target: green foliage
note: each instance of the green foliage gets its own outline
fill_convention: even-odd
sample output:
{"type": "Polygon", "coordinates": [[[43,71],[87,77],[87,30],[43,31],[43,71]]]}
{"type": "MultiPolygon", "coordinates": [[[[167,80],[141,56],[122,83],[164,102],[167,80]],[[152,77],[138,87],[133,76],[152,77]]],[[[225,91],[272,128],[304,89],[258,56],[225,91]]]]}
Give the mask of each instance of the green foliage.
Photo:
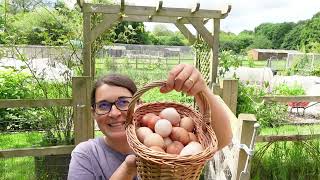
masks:
{"type": "Polygon", "coordinates": [[[271,48],[277,49],[280,48],[284,40],[286,34],[292,30],[295,26],[295,23],[289,23],[285,22],[283,23],[263,23],[256,27],[255,30],[256,35],[258,35],[267,37],[267,39],[271,41],[272,45],[271,48]]]}
{"type": "Polygon", "coordinates": [[[310,74],[313,76],[317,76],[320,77],[320,65],[317,65],[314,69],[310,74]]]}
{"type": "Polygon", "coordinates": [[[239,86],[238,92],[237,107],[237,116],[241,113],[246,113],[255,114],[257,118],[258,121],[262,127],[272,127],[279,123],[283,121],[285,116],[286,116],[287,111],[287,107],[285,105],[275,104],[277,103],[269,104],[265,104],[262,100],[261,102],[262,96],[266,95],[266,90],[258,86],[252,85],[245,85],[240,83],[239,86]]]}
{"type": "Polygon", "coordinates": [[[311,64],[311,61],[305,53],[304,56],[301,58],[295,58],[292,65],[291,64],[290,68],[286,69],[285,74],[290,75],[298,75],[296,74],[303,75],[309,75],[311,73],[310,68],[307,67],[311,64]]]}
{"type": "Polygon", "coordinates": [[[234,34],[230,33],[226,33],[222,32],[220,36],[220,46],[219,50],[222,52],[223,51],[228,51],[230,50],[236,53],[240,53],[244,50],[254,42],[254,36],[250,34],[246,33],[242,33],[237,36],[234,34]]]}
{"type": "Polygon", "coordinates": [[[305,91],[303,87],[301,85],[295,84],[291,86],[290,86],[287,84],[283,83],[273,88],[273,92],[271,92],[275,95],[281,95],[290,96],[305,95],[305,91]]]}
{"type": "Polygon", "coordinates": [[[80,18],[80,16],[73,16],[72,13],[68,14],[70,17],[65,15],[60,15],[61,9],[58,11],[54,9],[43,8],[39,8],[29,13],[20,13],[9,17],[9,21],[6,34],[8,36],[6,42],[13,44],[27,44],[58,45],[63,45],[67,43],[71,39],[75,39],[79,36],[78,32],[79,24],[78,20],[73,21],[68,18],[80,18]]]}
{"type": "Polygon", "coordinates": [[[223,51],[220,53],[219,66],[219,75],[220,77],[224,77],[225,73],[229,71],[231,67],[235,68],[239,67],[241,65],[242,59],[241,60],[240,56],[236,55],[231,51],[223,51]]]}
{"type": "Polygon", "coordinates": [[[281,47],[288,49],[299,49],[303,46],[305,46],[307,52],[312,52],[314,47],[313,43],[318,42],[320,41],[320,31],[318,27],[320,26],[320,19],[319,15],[315,15],[310,19],[305,21],[301,21],[287,34],[281,47]]]}
{"type": "Polygon", "coordinates": [[[281,48],[290,49],[298,49],[300,45],[301,39],[301,32],[303,28],[304,30],[304,26],[301,22],[301,24],[299,24],[289,32],[288,33],[285,37],[283,42],[281,46],[281,48]]]}
{"type": "Polygon", "coordinates": [[[253,48],[262,49],[268,49],[272,48],[272,42],[266,37],[262,35],[256,35],[253,40],[252,44],[250,44],[250,46],[246,49],[255,49],[253,48]]]}
{"type": "MultiPolygon", "coordinates": [[[[31,74],[15,71],[10,69],[8,70],[0,70],[0,99],[31,99],[39,96],[37,88],[30,86],[30,84],[34,83],[30,78],[31,74]]],[[[26,109],[28,108],[0,108],[0,131],[22,130],[35,129],[39,129],[44,128],[43,124],[39,123],[44,116],[44,112],[40,109],[32,108],[26,109]]]]}
{"type": "Polygon", "coordinates": [[[148,35],[150,42],[148,43],[152,44],[157,45],[163,45],[180,46],[187,45],[188,43],[187,39],[179,32],[173,32],[169,35],[165,35],[159,36],[154,33],[149,33],[149,37],[148,35]]]}
{"type": "Polygon", "coordinates": [[[255,180],[274,179],[293,179],[297,180],[314,179],[319,179],[320,169],[320,160],[319,156],[320,150],[320,140],[311,140],[313,141],[283,142],[279,142],[263,144],[258,144],[256,147],[257,150],[253,158],[251,170],[251,179],[255,180]]]}
{"type": "Polygon", "coordinates": [[[136,44],[146,44],[148,35],[145,30],[143,23],[139,22],[129,22],[126,21],[119,23],[113,30],[110,34],[111,43],[112,42],[117,43],[136,44]]]}

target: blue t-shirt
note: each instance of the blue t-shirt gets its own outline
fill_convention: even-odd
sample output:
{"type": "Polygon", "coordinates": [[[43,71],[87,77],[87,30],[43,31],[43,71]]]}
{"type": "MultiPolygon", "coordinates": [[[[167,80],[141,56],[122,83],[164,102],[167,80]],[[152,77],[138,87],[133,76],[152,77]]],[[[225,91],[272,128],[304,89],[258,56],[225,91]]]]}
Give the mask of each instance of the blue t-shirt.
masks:
{"type": "Polygon", "coordinates": [[[71,154],[71,159],[69,167],[68,180],[109,180],[109,179],[115,171],[122,163],[125,159],[128,154],[123,154],[112,149],[105,143],[103,137],[98,137],[100,138],[91,139],[85,142],[81,143],[75,147],[71,154]]]}

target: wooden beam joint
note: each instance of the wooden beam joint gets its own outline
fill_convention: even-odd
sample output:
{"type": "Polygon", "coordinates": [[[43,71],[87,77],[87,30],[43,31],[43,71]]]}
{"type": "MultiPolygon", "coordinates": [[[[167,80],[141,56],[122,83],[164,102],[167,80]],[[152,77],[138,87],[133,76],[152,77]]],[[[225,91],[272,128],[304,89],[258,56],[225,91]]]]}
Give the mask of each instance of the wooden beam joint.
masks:
{"type": "Polygon", "coordinates": [[[120,8],[120,12],[124,12],[125,8],[125,0],[121,0],[120,8]]]}
{"type": "Polygon", "coordinates": [[[199,11],[200,5],[199,1],[194,8],[192,8],[191,12],[192,14],[198,11],[199,11]]]}
{"type": "Polygon", "coordinates": [[[156,8],[156,12],[158,12],[162,9],[163,3],[163,1],[159,1],[156,8]]]}

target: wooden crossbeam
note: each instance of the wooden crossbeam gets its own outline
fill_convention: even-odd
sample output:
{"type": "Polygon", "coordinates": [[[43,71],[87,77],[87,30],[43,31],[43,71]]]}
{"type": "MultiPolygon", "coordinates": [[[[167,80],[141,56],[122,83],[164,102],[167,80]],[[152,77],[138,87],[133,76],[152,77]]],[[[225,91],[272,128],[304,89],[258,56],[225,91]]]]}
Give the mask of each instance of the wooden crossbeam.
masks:
{"type": "Polygon", "coordinates": [[[196,37],[191,33],[185,25],[180,23],[181,22],[176,22],[175,25],[185,37],[187,40],[188,38],[188,41],[192,44],[196,41],[196,37]]]}
{"type": "MultiPolygon", "coordinates": [[[[175,23],[177,22],[177,18],[175,17],[157,16],[145,16],[135,15],[131,15],[129,16],[123,17],[123,21],[141,22],[151,22],[168,23],[175,23]]],[[[180,21],[179,19],[179,23],[184,24],[190,24],[190,23],[187,19],[183,18],[180,21]]]]}
{"type": "Polygon", "coordinates": [[[187,18],[194,28],[195,28],[208,44],[212,49],[213,46],[213,36],[207,29],[204,25],[201,19],[197,18],[187,18]]]}
{"type": "Polygon", "coordinates": [[[91,43],[105,31],[114,25],[115,25],[115,22],[119,22],[117,21],[121,20],[122,16],[120,16],[117,14],[104,14],[103,19],[97,26],[93,28],[90,34],[90,43],[91,43]]]}
{"type": "MultiPolygon", "coordinates": [[[[160,11],[156,13],[156,9],[154,7],[144,6],[129,6],[128,4],[123,12],[124,13],[128,16],[133,15],[149,16],[152,15],[163,16],[176,17],[185,17],[206,18],[220,18],[224,17],[220,10],[202,10],[200,9],[194,13],[190,13],[190,9],[182,8],[174,8],[162,7],[160,11]]],[[[83,7],[83,12],[88,13],[101,13],[118,14],[120,11],[120,6],[118,5],[109,5],[95,4],[85,3],[83,7]]]]}

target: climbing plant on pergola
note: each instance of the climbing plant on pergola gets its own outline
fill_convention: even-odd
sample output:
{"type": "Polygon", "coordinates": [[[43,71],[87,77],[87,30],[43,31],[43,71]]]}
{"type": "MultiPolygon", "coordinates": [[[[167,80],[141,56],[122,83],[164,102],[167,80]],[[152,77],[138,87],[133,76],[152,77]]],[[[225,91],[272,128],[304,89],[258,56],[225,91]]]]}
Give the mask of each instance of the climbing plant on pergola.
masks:
{"type": "MultiPolygon", "coordinates": [[[[83,15],[83,39],[84,43],[83,52],[83,75],[93,79],[95,75],[95,59],[93,56],[93,45],[96,39],[103,33],[117,24],[122,21],[147,22],[173,23],[189,41],[192,44],[196,43],[205,44],[205,46],[198,46],[201,50],[196,52],[196,66],[204,76],[210,86],[215,82],[217,77],[218,57],[219,43],[220,19],[224,19],[230,13],[231,7],[229,4],[225,10],[208,10],[200,9],[200,3],[195,4],[194,8],[191,9],[163,7],[163,1],[159,1],[156,7],[125,5],[125,1],[121,0],[121,5],[92,4],[83,2],[83,0],[78,0],[78,3],[82,9],[83,15]],[[213,30],[210,32],[204,25],[211,19],[213,19],[213,30]],[[185,25],[190,24],[197,30],[197,36],[193,35],[185,25]],[[102,20],[96,23],[92,21],[92,15],[101,14],[102,20]]],[[[92,121],[89,122],[90,116],[89,114],[87,127],[92,127],[92,131],[88,128],[88,136],[93,135],[93,130],[92,121]]],[[[91,83],[85,83],[88,85],[87,89],[87,93],[88,102],[90,102],[90,97],[91,83]]],[[[90,105],[86,110],[90,113],[90,105]]]]}

